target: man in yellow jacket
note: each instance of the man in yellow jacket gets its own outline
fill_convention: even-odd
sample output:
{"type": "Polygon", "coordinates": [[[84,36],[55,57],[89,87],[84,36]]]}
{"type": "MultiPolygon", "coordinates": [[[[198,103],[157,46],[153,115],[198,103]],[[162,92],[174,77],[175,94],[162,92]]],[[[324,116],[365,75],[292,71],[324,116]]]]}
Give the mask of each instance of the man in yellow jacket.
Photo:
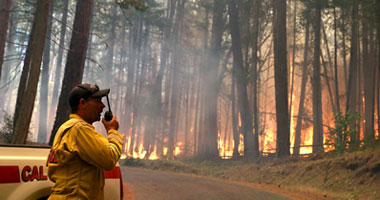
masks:
{"type": "Polygon", "coordinates": [[[100,120],[102,111],[105,106],[100,99],[108,94],[110,89],[100,90],[98,86],[90,84],[80,84],[72,89],[69,95],[69,101],[72,112],[70,119],[63,124],[57,132],[47,162],[49,179],[55,182],[49,199],[53,200],[58,199],[104,199],[104,195],[103,191],[104,185],[104,170],[112,170],[116,164],[120,157],[123,143],[121,134],[117,131],[119,126],[117,117],[114,115],[112,119],[108,122],[102,119],[102,123],[107,131],[107,139],[94,129],[92,123],[100,120]]]}

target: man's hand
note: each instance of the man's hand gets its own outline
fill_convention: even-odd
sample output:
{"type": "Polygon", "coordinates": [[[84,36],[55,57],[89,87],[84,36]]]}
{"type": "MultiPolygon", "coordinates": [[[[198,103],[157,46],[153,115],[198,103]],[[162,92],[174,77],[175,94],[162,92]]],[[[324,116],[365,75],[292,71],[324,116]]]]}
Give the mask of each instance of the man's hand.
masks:
{"type": "Polygon", "coordinates": [[[116,116],[117,115],[113,115],[113,117],[110,121],[106,121],[103,117],[102,122],[108,134],[108,131],[112,129],[117,130],[118,130],[119,126],[118,120],[116,116]]]}

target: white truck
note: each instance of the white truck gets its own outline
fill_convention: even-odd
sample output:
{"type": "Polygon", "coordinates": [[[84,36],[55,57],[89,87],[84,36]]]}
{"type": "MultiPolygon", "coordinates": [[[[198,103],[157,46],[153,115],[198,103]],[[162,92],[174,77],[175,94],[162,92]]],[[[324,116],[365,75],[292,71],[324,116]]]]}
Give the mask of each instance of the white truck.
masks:
{"type": "MultiPolygon", "coordinates": [[[[47,199],[49,196],[51,187],[54,185],[48,178],[47,174],[46,161],[51,147],[47,145],[38,146],[34,145],[22,145],[0,144],[0,200],[32,200],[47,199]]],[[[112,171],[105,171],[105,186],[104,190],[105,200],[121,200],[123,196],[123,185],[120,167],[116,166],[112,171]]]]}

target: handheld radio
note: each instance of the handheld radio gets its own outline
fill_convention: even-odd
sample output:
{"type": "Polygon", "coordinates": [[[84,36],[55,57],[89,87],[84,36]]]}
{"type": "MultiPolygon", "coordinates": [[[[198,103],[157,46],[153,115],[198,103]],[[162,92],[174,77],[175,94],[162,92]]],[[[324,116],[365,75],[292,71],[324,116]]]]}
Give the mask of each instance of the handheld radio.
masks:
{"type": "Polygon", "coordinates": [[[109,100],[109,98],[107,94],[106,96],[108,107],[109,110],[105,112],[104,117],[104,118],[106,121],[110,121],[113,117],[113,116],[110,105],[109,100]]]}

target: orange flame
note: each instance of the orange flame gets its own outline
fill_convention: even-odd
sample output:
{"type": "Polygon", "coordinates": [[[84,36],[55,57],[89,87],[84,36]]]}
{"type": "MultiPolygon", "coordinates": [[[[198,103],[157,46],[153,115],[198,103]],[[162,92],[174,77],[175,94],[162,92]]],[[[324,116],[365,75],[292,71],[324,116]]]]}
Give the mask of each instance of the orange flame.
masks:
{"type": "Polygon", "coordinates": [[[132,111],[130,115],[131,115],[130,122],[131,127],[133,125],[134,117],[134,113],[132,111]]]}
{"type": "MultiPolygon", "coordinates": [[[[137,148],[134,147],[136,146],[131,146],[130,140],[130,136],[125,140],[127,140],[126,144],[124,148],[124,152],[121,158],[123,159],[127,157],[131,157],[137,159],[145,159],[146,153],[147,155],[147,151],[143,146],[143,142],[139,143],[137,148]],[[128,150],[128,149],[133,148],[133,153],[132,156],[128,150]]],[[[183,152],[184,147],[184,143],[182,142],[178,142],[175,146],[174,155],[176,156],[180,156],[183,152]]],[[[157,145],[154,145],[153,150],[150,154],[148,159],[151,160],[156,160],[160,158],[160,157],[157,152],[157,145]]],[[[168,147],[164,146],[166,147],[163,147],[163,155],[167,155],[168,151],[168,147]]]]}
{"type": "Polygon", "coordinates": [[[245,155],[244,154],[244,138],[243,134],[240,134],[239,137],[239,141],[240,139],[239,144],[238,151],[241,156],[245,155]]]}
{"type": "Polygon", "coordinates": [[[227,138],[226,142],[227,144],[225,144],[225,142],[221,135],[220,131],[218,131],[218,144],[219,156],[223,159],[228,159],[232,158],[233,152],[233,148],[231,149],[229,144],[230,144],[231,141],[227,138]],[[228,146],[226,145],[228,144],[228,146]]]}
{"type": "Polygon", "coordinates": [[[375,139],[378,140],[379,138],[379,128],[378,119],[377,108],[375,111],[375,116],[374,120],[375,124],[374,122],[375,129],[374,127],[375,130],[375,134],[374,132],[375,136],[375,139]]]}
{"type": "Polygon", "coordinates": [[[177,144],[175,146],[175,150],[174,155],[177,156],[181,155],[183,152],[184,147],[184,143],[182,142],[177,142],[177,144]]]}
{"type": "Polygon", "coordinates": [[[313,139],[312,134],[313,136],[313,128],[312,126],[310,127],[302,133],[300,134],[304,134],[304,139],[303,144],[301,144],[300,150],[300,154],[308,154],[312,153],[312,149],[313,139]]]}
{"type": "Polygon", "coordinates": [[[239,111],[238,116],[238,124],[240,128],[242,125],[241,118],[241,114],[239,111]]]}
{"type": "Polygon", "coordinates": [[[151,153],[148,159],[151,160],[155,160],[159,159],[159,157],[157,153],[157,147],[155,144],[153,152],[151,153]]]}
{"type": "Polygon", "coordinates": [[[168,151],[168,147],[164,147],[163,151],[163,155],[167,155],[168,151]]]}

